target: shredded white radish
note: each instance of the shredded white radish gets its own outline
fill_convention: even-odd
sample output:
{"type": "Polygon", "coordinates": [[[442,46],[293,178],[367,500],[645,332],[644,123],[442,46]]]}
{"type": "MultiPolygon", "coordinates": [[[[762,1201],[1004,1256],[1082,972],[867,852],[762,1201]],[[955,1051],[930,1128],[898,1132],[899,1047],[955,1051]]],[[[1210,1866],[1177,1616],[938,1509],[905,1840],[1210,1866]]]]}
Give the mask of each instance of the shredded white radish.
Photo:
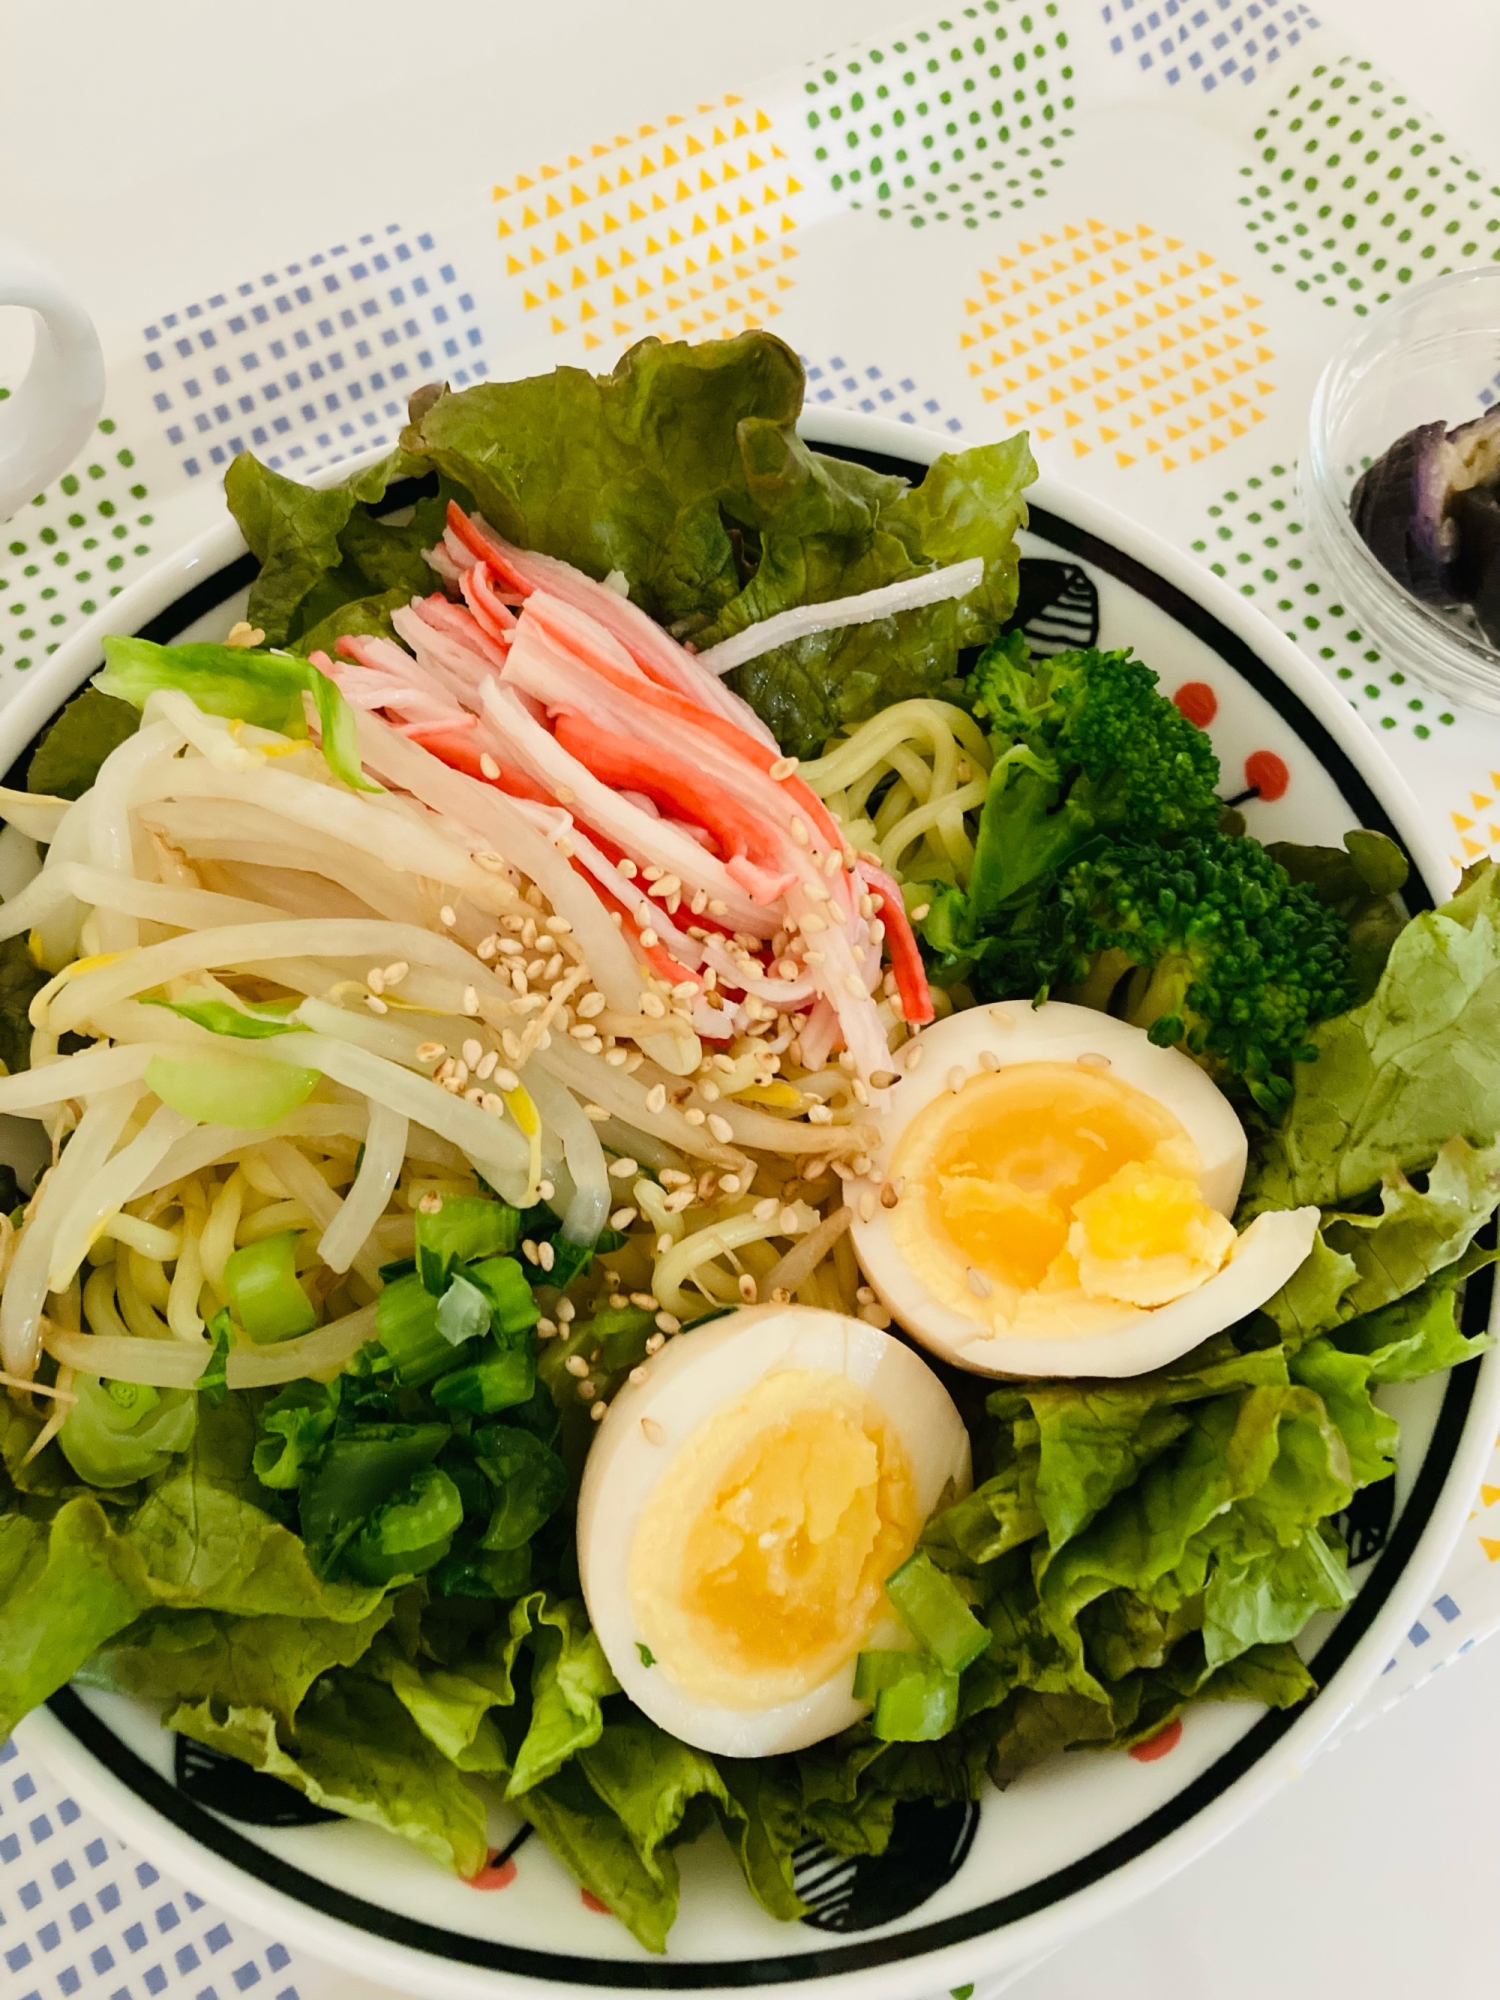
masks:
{"type": "Polygon", "coordinates": [[[969,595],[983,582],[984,564],[978,557],[862,593],[821,603],[799,605],[753,625],[697,655],[700,664],[720,676],[776,648],[815,633],[873,622],[902,612],[969,595]]]}

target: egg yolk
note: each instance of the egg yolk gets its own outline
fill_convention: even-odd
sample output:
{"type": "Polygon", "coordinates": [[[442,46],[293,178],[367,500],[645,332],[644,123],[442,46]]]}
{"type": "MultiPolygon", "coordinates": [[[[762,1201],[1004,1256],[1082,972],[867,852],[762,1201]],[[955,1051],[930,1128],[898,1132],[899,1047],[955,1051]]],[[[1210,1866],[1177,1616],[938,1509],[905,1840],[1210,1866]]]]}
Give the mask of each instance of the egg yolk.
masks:
{"type": "Polygon", "coordinates": [[[997,1288],[1007,1295],[1076,1293],[1143,1307],[1165,1303],[1214,1275],[1234,1241],[1234,1229],[1201,1199],[1199,1154],[1179,1120],[1163,1104],[1096,1065],[1036,1061],[976,1075],[915,1117],[891,1159],[891,1174],[907,1183],[900,1234],[916,1267],[927,1271],[938,1259],[969,1275],[964,1300],[969,1310],[997,1288]]]}
{"type": "Polygon", "coordinates": [[[630,1585],[638,1627],[658,1664],[685,1692],[701,1700],[738,1708],[763,1708],[807,1694],[863,1647],[885,1608],[884,1581],[912,1550],[920,1527],[912,1471],[904,1448],[880,1406],[843,1375],[814,1370],[786,1370],[768,1376],[708,1419],[690,1436],[641,1515],[632,1549],[630,1585]]]}

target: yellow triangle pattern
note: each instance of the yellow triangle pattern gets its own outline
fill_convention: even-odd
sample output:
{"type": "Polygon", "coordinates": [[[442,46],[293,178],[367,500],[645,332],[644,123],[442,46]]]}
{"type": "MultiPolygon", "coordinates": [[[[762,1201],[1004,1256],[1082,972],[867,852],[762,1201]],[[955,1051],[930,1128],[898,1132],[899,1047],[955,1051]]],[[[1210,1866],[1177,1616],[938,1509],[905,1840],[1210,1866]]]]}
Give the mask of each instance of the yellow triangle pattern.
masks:
{"type": "Polygon", "coordinates": [[[620,347],[649,334],[710,338],[765,324],[782,312],[782,295],[795,284],[797,198],[804,192],[775,136],[774,121],[764,109],[731,96],[570,153],[564,165],[546,165],[493,186],[497,236],[524,313],[541,314],[553,334],[578,333],[588,353],[609,341],[620,347]]]}
{"type": "Polygon", "coordinates": [[[1258,314],[1263,304],[1212,256],[1141,222],[1128,229],[1088,218],[1022,241],[981,270],[958,341],[985,401],[1000,405],[1007,424],[1030,428],[1042,442],[1067,429],[1075,460],[1101,449],[1122,468],[1153,462],[1166,471],[1204,460],[1265,419],[1264,401],[1275,391],[1266,371],[1275,359],[1258,314]]]}

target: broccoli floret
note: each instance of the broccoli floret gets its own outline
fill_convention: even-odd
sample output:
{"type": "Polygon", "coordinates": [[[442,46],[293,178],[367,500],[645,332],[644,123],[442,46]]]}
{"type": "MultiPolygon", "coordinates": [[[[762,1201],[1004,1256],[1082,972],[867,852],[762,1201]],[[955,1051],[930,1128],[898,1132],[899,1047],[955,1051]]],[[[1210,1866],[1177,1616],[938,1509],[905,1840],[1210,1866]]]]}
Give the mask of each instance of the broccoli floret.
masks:
{"type": "Polygon", "coordinates": [[[1115,839],[1066,869],[1029,940],[1037,992],[1100,1006],[1144,1028],[1157,1045],[1182,1047],[1227,1083],[1236,1077],[1264,1111],[1276,1114],[1290,1097],[1289,1063],[1314,1057],[1307,1036],[1312,1025],[1354,1004],[1357,988],[1345,921],[1253,840],[1212,833],[1173,836],[1160,843],[1115,839]]]}
{"type": "Polygon", "coordinates": [[[1024,639],[1014,634],[985,650],[967,686],[975,716],[989,724],[994,761],[982,815],[970,892],[973,919],[982,925],[1033,884],[1065,866],[1088,841],[1101,834],[1121,833],[1143,838],[1213,829],[1222,810],[1215,791],[1220,771],[1208,738],[1157,690],[1157,675],[1127,652],[1072,651],[1029,662],[1024,639]]]}

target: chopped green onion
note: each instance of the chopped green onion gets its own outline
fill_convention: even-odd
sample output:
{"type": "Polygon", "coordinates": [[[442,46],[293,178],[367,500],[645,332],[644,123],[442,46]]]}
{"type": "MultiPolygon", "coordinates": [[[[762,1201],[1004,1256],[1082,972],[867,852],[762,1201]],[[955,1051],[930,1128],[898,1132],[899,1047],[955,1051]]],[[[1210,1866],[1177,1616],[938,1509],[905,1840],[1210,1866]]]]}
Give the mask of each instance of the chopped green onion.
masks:
{"type": "Polygon", "coordinates": [[[126,1486],[165,1471],[175,1454],[186,1449],[193,1439],[197,1417],[196,1398],[190,1390],[157,1390],[143,1384],[103,1380],[95,1375],[79,1374],[73,1384],[76,1397],[60,1429],[57,1440],[74,1472],[89,1484],[106,1489],[126,1486]]]}
{"type": "Polygon", "coordinates": [[[415,1217],[416,1265],[428,1290],[441,1296],[456,1266],[512,1251],[520,1239],[520,1212],[504,1204],[479,1197],[449,1196],[433,1214],[419,1208],[415,1217]]]}
{"type": "Polygon", "coordinates": [[[345,1550],[344,1565],[355,1578],[370,1584],[388,1584],[400,1577],[422,1574],[447,1556],[454,1533],[463,1520],[463,1502],[455,1484],[443,1471],[430,1463],[415,1472],[405,1489],[392,1496],[377,1509],[345,1550]]]}
{"type": "Polygon", "coordinates": [[[328,1441],[320,1462],[302,1488],[300,1517],[304,1538],[325,1567],[374,1512],[410,1483],[416,1473],[434,1460],[452,1435],[447,1424],[408,1425],[372,1424],[328,1441]]]}
{"type": "Polygon", "coordinates": [[[510,1599],[519,1596],[531,1583],[531,1552],[529,1544],[514,1550],[487,1552],[480,1548],[465,1528],[455,1539],[455,1546],[432,1574],[432,1582],[440,1594],[451,1597],[510,1599]]]}
{"type": "Polygon", "coordinates": [[[453,1365],[454,1350],[438,1326],[439,1301],[428,1292],[414,1271],[387,1283],[375,1303],[377,1339],[394,1364],[398,1381],[405,1387],[431,1381],[453,1365]]]}
{"type": "Polygon", "coordinates": [[[250,1339],[258,1343],[275,1342],[311,1331],[318,1324],[316,1311],[296,1276],[295,1263],[298,1232],[286,1231],[233,1251],[224,1264],[223,1283],[233,1311],[250,1339]]]}
{"type": "Polygon", "coordinates": [[[494,1332],[503,1339],[524,1334],[538,1323],[540,1312],[522,1266],[511,1257],[491,1257],[465,1268],[464,1278],[483,1293],[489,1303],[494,1332]]]}
{"type": "Polygon", "coordinates": [[[654,1314],[649,1310],[628,1306],[619,1308],[605,1307],[596,1312],[589,1324],[588,1336],[592,1346],[600,1349],[603,1366],[611,1372],[636,1366],[645,1359],[647,1342],[654,1330],[654,1314]]]}
{"type": "Polygon", "coordinates": [[[208,1322],[208,1329],[213,1337],[214,1345],[195,1386],[210,1408],[219,1408],[227,1395],[227,1359],[232,1336],[232,1323],[228,1310],[221,1310],[208,1322]]]}
{"type": "Polygon", "coordinates": [[[915,1640],[948,1672],[958,1674],[989,1648],[992,1636],[988,1627],[975,1618],[968,1604],[951,1579],[933,1563],[926,1553],[919,1550],[886,1580],[887,1595],[915,1640]]]}
{"type": "Polygon", "coordinates": [[[296,1488],[319,1457],[337,1416],[339,1397],[338,1387],[305,1380],[291,1383],[266,1405],[259,1416],[263,1434],[254,1447],[253,1468],[258,1479],[270,1488],[284,1490],[296,1488]]]}
{"type": "Polygon", "coordinates": [[[656,1664],[656,1659],[650,1648],[643,1642],[637,1641],[636,1646],[637,1652],[643,1666],[649,1669],[656,1664]]]}
{"type": "Polygon", "coordinates": [[[477,1462],[501,1494],[480,1544],[487,1551],[512,1550],[528,1543],[562,1503],[568,1491],[568,1475],[560,1458],[530,1432],[505,1425],[492,1425],[477,1433],[473,1441],[477,1462]]]}
{"type": "Polygon", "coordinates": [[[503,1348],[492,1337],[474,1363],[451,1372],[434,1382],[431,1391],[433,1401],[444,1409],[464,1411],[476,1415],[490,1415],[529,1402],[536,1385],[535,1359],[531,1351],[510,1347],[503,1348]]]}
{"type": "Polygon", "coordinates": [[[436,1311],[436,1329],[450,1345],[456,1347],[490,1332],[491,1312],[487,1296],[460,1273],[455,1273],[438,1303],[436,1311]]]}
{"type": "Polygon", "coordinates": [[[165,1104],[200,1123],[256,1128],[270,1125],[304,1102],[318,1084],[319,1072],[299,1066],[213,1052],[153,1056],[144,1073],[147,1086],[165,1104]]]}
{"type": "Polygon", "coordinates": [[[856,1701],[873,1702],[872,1731],[878,1740],[894,1742],[932,1741],[948,1734],[957,1722],[959,1676],[921,1652],[877,1650],[860,1654],[857,1662],[853,1691],[856,1701]]]}

